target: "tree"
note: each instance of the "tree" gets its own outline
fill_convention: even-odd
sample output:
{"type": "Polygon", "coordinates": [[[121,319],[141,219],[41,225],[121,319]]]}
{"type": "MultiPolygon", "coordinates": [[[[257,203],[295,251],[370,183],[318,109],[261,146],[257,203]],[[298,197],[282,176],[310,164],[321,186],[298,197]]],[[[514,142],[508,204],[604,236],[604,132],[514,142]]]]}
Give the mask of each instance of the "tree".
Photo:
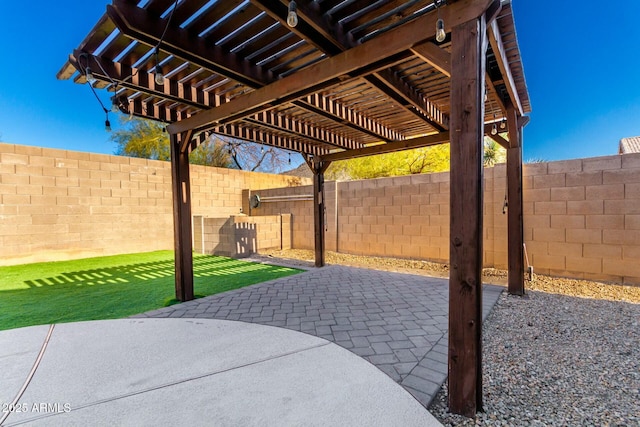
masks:
{"type": "Polygon", "coordinates": [[[243,170],[266,172],[277,173],[282,171],[285,167],[290,165],[290,156],[286,151],[269,146],[241,141],[230,139],[232,138],[223,138],[222,141],[226,146],[227,152],[230,156],[233,163],[232,167],[243,170]]]}
{"type": "MultiPolygon", "coordinates": [[[[353,180],[427,173],[443,172],[450,170],[450,144],[442,144],[434,146],[346,160],[332,163],[325,174],[328,179],[339,180],[353,180]]],[[[490,167],[506,161],[506,150],[489,137],[484,139],[484,167],[490,167]]]]}
{"type": "MultiPolygon", "coordinates": [[[[209,166],[267,172],[280,172],[284,166],[290,164],[290,157],[286,151],[253,143],[241,141],[211,133],[208,139],[190,154],[190,163],[209,166]]],[[[111,140],[116,143],[115,154],[120,155],[166,161],[170,160],[169,134],[165,131],[165,123],[135,117],[121,116],[120,120],[122,125],[120,129],[112,133],[111,140]]]]}
{"type": "Polygon", "coordinates": [[[115,154],[124,156],[144,158],[155,160],[170,160],[170,154],[169,137],[165,130],[165,125],[155,121],[136,118],[127,119],[126,116],[121,116],[120,120],[122,127],[118,130],[112,133],[111,140],[116,143],[116,147],[115,154]]]}
{"type": "Polygon", "coordinates": [[[483,161],[485,167],[492,167],[499,163],[504,163],[506,160],[506,150],[501,146],[494,140],[488,137],[484,137],[484,152],[483,161]]]}
{"type": "Polygon", "coordinates": [[[352,159],[332,163],[326,173],[328,179],[348,180],[365,179],[425,173],[441,172],[449,169],[449,143],[435,146],[421,148],[352,159]]]}
{"type": "Polygon", "coordinates": [[[196,149],[190,153],[189,162],[193,164],[226,168],[231,168],[232,164],[231,159],[222,141],[214,137],[210,137],[207,141],[203,143],[196,149]]]}

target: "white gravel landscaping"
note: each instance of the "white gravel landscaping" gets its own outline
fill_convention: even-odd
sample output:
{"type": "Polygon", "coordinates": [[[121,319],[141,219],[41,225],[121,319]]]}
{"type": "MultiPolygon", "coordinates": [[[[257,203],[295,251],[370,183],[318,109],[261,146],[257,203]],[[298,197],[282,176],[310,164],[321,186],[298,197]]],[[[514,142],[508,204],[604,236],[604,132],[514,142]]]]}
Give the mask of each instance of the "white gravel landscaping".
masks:
{"type": "Polygon", "coordinates": [[[446,426],[640,426],[640,304],[583,298],[532,291],[524,299],[503,293],[483,327],[484,411],[474,419],[449,414],[447,410],[446,384],[435,399],[428,410],[446,426]]]}

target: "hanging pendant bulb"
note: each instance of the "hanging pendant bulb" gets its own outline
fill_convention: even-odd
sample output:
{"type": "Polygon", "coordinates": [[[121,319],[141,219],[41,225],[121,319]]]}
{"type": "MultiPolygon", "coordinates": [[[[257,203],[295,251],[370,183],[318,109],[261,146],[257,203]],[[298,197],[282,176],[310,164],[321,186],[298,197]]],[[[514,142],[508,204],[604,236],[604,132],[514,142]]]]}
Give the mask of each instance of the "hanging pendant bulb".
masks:
{"type": "Polygon", "coordinates": [[[161,68],[159,64],[155,66],[155,83],[158,85],[164,85],[164,81],[165,79],[161,68]]]}
{"type": "Polygon", "coordinates": [[[105,131],[110,132],[112,131],[111,126],[108,115],[108,111],[106,114],[105,127],[105,131]]]}
{"type": "Polygon", "coordinates": [[[292,28],[297,26],[298,22],[297,10],[297,6],[295,1],[290,1],[288,9],[287,21],[287,25],[292,28]]]}
{"type": "Polygon", "coordinates": [[[500,129],[506,129],[506,121],[503,117],[503,119],[500,124],[500,129]]]}
{"type": "Polygon", "coordinates": [[[436,23],[436,41],[440,43],[444,42],[446,38],[446,34],[444,26],[444,22],[442,18],[439,18],[436,23]]]}
{"type": "Polygon", "coordinates": [[[498,132],[496,124],[494,123],[491,130],[491,135],[496,135],[498,132]]]}
{"type": "Polygon", "coordinates": [[[86,79],[89,84],[93,85],[97,80],[94,76],[92,72],[90,67],[86,67],[85,74],[86,79]]]}
{"type": "Polygon", "coordinates": [[[265,153],[264,152],[264,146],[261,146],[261,154],[265,153]]]}
{"type": "Polygon", "coordinates": [[[291,163],[291,153],[289,153],[288,162],[290,165],[291,163]]]}

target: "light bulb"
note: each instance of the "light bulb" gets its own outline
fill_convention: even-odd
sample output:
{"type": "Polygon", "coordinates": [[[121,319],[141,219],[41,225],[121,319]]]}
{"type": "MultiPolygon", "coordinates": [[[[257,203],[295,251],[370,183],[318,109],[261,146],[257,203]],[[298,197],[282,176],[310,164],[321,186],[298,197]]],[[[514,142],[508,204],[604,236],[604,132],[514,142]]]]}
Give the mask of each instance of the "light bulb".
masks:
{"type": "Polygon", "coordinates": [[[436,40],[437,42],[442,43],[446,38],[446,33],[444,27],[444,22],[442,18],[437,19],[436,28],[436,40]]]}
{"type": "Polygon", "coordinates": [[[85,74],[86,79],[88,83],[93,85],[97,80],[94,76],[90,68],[91,67],[86,67],[85,74]]]}
{"type": "Polygon", "coordinates": [[[502,129],[506,129],[506,122],[507,121],[503,120],[500,125],[501,130],[502,129]]]}
{"type": "Polygon", "coordinates": [[[107,132],[111,132],[111,126],[110,122],[107,117],[107,119],[105,121],[105,129],[107,132]]]}
{"type": "Polygon", "coordinates": [[[165,79],[163,74],[160,65],[156,65],[155,70],[155,83],[158,85],[164,85],[164,81],[165,79]]]}
{"type": "Polygon", "coordinates": [[[295,1],[291,1],[288,8],[287,23],[289,27],[296,27],[298,23],[297,8],[295,1]]]}
{"type": "Polygon", "coordinates": [[[496,135],[498,133],[496,124],[494,123],[491,130],[491,135],[496,135]]]}

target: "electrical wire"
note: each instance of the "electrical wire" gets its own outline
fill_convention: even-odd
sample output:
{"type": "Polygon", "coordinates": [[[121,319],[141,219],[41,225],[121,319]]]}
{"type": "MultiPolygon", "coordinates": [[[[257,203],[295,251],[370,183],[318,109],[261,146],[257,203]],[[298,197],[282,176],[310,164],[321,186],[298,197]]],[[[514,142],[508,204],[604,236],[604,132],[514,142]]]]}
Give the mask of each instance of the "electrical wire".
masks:
{"type": "Polygon", "coordinates": [[[92,92],[102,108],[104,112],[108,114],[109,110],[108,111],[101,100],[98,96],[93,86],[94,85],[89,84],[89,86],[92,92]]]}
{"type": "Polygon", "coordinates": [[[175,0],[174,5],[170,13],[166,24],[159,41],[158,42],[155,48],[156,66],[156,68],[159,64],[159,60],[158,55],[159,55],[160,47],[164,40],[164,38],[167,32],[169,27],[172,20],[172,18],[179,2],[179,0],[175,0]]]}
{"type": "MultiPolygon", "coordinates": [[[[160,39],[155,48],[156,62],[156,66],[158,66],[158,56],[160,47],[163,42],[171,22],[172,18],[180,0],[175,0],[174,4],[160,39]]],[[[78,58],[78,64],[82,73],[86,75],[86,70],[89,69],[89,65],[90,57],[88,53],[82,52],[78,58]],[[85,65],[83,66],[80,59],[84,57],[85,61],[85,65]]],[[[111,83],[114,87],[115,96],[117,96],[117,91],[119,83],[110,76],[99,61],[95,60],[98,66],[105,76],[111,83]]],[[[109,124],[108,117],[109,111],[97,94],[93,86],[90,82],[89,85],[91,91],[106,115],[107,117],[106,123],[109,124]]],[[[123,83],[135,76],[139,72],[138,68],[135,73],[122,80],[123,83]]]]}
{"type": "Polygon", "coordinates": [[[167,31],[172,19],[174,13],[177,7],[179,0],[175,0],[174,6],[170,14],[166,25],[164,29],[160,39],[156,47],[156,51],[160,46],[164,40],[167,31]]]}

